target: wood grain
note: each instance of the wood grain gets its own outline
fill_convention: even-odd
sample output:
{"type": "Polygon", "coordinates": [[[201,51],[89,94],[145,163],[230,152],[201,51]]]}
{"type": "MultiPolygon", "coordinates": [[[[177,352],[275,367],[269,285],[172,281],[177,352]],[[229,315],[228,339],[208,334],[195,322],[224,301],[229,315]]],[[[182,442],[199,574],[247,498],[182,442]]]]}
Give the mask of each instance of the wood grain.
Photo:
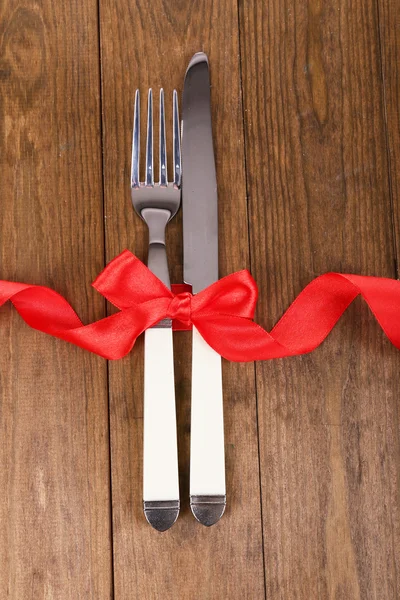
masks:
{"type": "MultiPolygon", "coordinates": [[[[110,365],[112,467],[115,583],[115,593],[117,600],[146,599],[258,599],[264,597],[254,370],[252,365],[224,364],[225,417],[228,509],[222,520],[213,528],[205,529],[195,521],[189,509],[188,494],[190,411],[190,336],[180,333],[175,338],[176,373],[182,508],[179,519],[171,530],[159,535],[147,525],[142,514],[142,477],[143,355],[141,342],[127,360],[110,365]]],[[[219,197],[221,242],[220,259],[221,276],[247,266],[249,253],[246,210],[242,110],[240,93],[237,3],[230,0],[215,3],[208,1],[194,3],[157,0],[153,3],[100,0],[101,25],[105,193],[107,254],[109,259],[127,246],[141,258],[146,256],[147,233],[144,225],[133,212],[130,201],[129,178],[134,91],[138,86],[144,99],[149,85],[156,94],[161,84],[165,90],[170,119],[170,101],[174,87],[181,93],[186,65],[194,52],[203,50],[208,53],[212,67],[212,96],[219,197]]],[[[169,225],[168,250],[173,282],[182,281],[182,232],[180,215],[169,225]]]]}
{"type": "MultiPolygon", "coordinates": [[[[252,270],[260,286],[259,321],[270,328],[297,293],[316,275],[331,270],[393,277],[393,243],[380,63],[378,22],[375,3],[324,3],[314,0],[305,3],[252,0],[241,4],[241,41],[252,270]]],[[[396,575],[399,563],[399,422],[398,417],[399,355],[387,341],[365,306],[356,302],[322,347],[309,356],[257,364],[257,375],[264,526],[267,598],[398,599],[400,583],[396,575]]]]}
{"type": "MultiPolygon", "coordinates": [[[[5,0],[0,6],[0,151],[2,181],[2,195],[0,204],[1,278],[48,285],[68,297],[85,321],[101,318],[105,310],[103,298],[90,290],[90,282],[104,265],[97,7],[94,1],[62,3],[5,0]]],[[[105,361],[67,344],[29,329],[8,304],[0,310],[1,343],[0,362],[0,566],[0,597],[15,600],[36,599],[108,599],[112,593],[107,385],[105,361]]]]}

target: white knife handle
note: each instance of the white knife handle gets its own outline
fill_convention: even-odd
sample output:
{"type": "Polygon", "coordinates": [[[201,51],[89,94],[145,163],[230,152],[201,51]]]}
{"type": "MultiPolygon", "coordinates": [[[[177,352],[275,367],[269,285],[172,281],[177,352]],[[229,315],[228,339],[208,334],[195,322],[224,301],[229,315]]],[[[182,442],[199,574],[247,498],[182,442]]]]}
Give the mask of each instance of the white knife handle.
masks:
{"type": "Polygon", "coordinates": [[[223,419],[223,403],[221,357],[203,339],[197,329],[193,326],[191,422],[190,495],[193,501],[193,497],[216,496],[220,497],[226,495],[225,484],[224,428],[223,419]]]}
{"type": "Polygon", "coordinates": [[[174,375],[172,328],[152,328],[145,331],[144,398],[144,445],[143,468],[143,502],[168,501],[179,501],[179,491],[177,438],[174,375]]]}

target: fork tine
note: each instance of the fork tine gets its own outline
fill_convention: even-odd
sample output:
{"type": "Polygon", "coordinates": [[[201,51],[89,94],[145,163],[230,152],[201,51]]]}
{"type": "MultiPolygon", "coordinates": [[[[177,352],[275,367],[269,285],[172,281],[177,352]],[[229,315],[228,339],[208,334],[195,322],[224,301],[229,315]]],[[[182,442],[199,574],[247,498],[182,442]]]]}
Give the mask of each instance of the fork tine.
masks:
{"type": "Polygon", "coordinates": [[[175,89],[173,92],[173,152],[174,174],[174,183],[173,181],[175,187],[180,187],[181,183],[181,144],[180,131],[179,120],[178,101],[178,97],[177,92],[175,89]]]}
{"type": "Polygon", "coordinates": [[[167,176],[166,138],[165,129],[165,112],[164,95],[164,91],[161,87],[160,92],[160,110],[159,133],[159,181],[160,185],[164,187],[167,186],[168,181],[167,176]]]}
{"type": "Polygon", "coordinates": [[[148,96],[148,104],[147,127],[146,157],[146,175],[145,182],[146,186],[154,186],[153,159],[153,102],[152,89],[149,89],[148,96]]]}
{"type": "Polygon", "coordinates": [[[139,168],[140,146],[140,99],[139,90],[136,90],[135,97],[134,113],[133,132],[132,148],[131,169],[131,188],[137,188],[140,186],[139,177],[139,168]]]}

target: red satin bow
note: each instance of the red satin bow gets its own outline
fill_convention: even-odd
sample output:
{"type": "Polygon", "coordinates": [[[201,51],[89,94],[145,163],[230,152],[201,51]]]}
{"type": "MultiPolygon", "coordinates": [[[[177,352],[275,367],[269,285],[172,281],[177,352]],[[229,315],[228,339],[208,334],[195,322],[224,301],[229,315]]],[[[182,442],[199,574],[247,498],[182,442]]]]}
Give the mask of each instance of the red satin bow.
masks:
{"type": "Polygon", "coordinates": [[[127,250],[110,262],[92,285],[114,305],[120,309],[118,313],[88,325],[84,326],[68,302],[56,292],[46,287],[5,281],[0,281],[0,306],[9,299],[29,326],[77,345],[109,359],[119,359],[129,352],[140,334],[163,318],[169,317],[180,323],[180,329],[195,325],[207,343],[226,359],[234,361],[253,361],[297,355],[311,351],[321,344],[350,303],[360,294],[365,299],[385,333],[396,347],[400,349],[400,282],[392,279],[328,273],[316,278],[301,292],[270,333],[252,321],[257,298],[257,286],[249,272],[244,270],[225,277],[194,296],[188,292],[174,293],[167,289],[159,279],[153,275],[143,263],[127,250]]]}

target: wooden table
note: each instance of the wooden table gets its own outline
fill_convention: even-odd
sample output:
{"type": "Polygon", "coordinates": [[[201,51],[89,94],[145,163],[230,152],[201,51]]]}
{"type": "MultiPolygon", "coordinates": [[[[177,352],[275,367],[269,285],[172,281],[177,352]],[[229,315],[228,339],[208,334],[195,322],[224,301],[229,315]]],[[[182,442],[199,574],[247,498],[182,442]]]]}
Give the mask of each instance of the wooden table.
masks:
{"type": "MultiPolygon", "coordinates": [[[[204,49],[210,58],[219,198],[221,275],[249,267],[259,284],[258,322],[270,329],[300,290],[317,275],[331,270],[397,278],[400,242],[400,111],[400,4],[394,0],[335,1],[223,0],[69,0],[3,0],[0,6],[0,158],[1,162],[0,249],[1,278],[48,285],[64,295],[87,323],[112,310],[89,285],[106,263],[126,247],[146,258],[146,227],[132,212],[129,188],[130,154],[134,90],[164,87],[168,100],[174,87],[181,93],[185,67],[193,52],[204,49]]],[[[16,600],[229,600],[398,599],[400,595],[400,444],[399,417],[400,353],[388,342],[363,301],[355,302],[323,345],[310,355],[253,364],[224,363],[228,508],[219,525],[207,530],[194,521],[188,505],[190,378],[190,334],[176,334],[176,370],[182,509],[177,525],[162,535],[147,526],[142,513],[143,340],[126,359],[111,363],[68,344],[29,329],[9,304],[0,309],[0,598],[16,600]]],[[[180,215],[169,227],[168,248],[173,282],[182,281],[182,223],[180,215]]]]}

